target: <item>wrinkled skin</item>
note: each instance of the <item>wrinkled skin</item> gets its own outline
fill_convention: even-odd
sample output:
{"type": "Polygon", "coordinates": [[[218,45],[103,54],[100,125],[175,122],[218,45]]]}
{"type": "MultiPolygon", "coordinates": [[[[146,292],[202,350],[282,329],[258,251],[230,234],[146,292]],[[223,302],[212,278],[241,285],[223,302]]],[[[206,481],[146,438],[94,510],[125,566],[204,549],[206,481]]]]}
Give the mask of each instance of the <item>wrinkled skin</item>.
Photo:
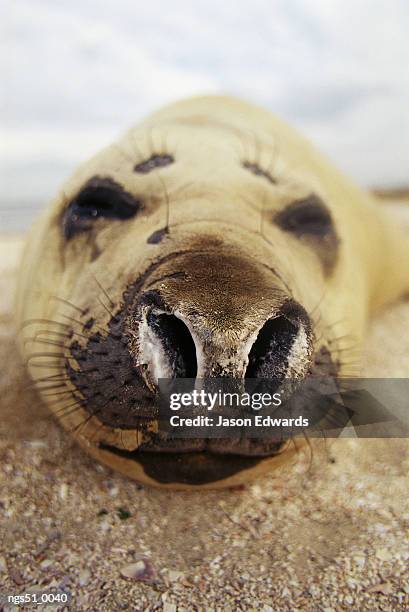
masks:
{"type": "Polygon", "coordinates": [[[22,353],[41,396],[64,425],[93,456],[141,482],[168,487],[233,486],[290,459],[300,443],[191,441],[167,446],[157,435],[153,403],[158,377],[250,377],[330,375],[355,375],[360,371],[356,357],[370,314],[408,290],[409,253],[402,236],[371,199],[343,178],[296,133],[267,112],[235,99],[212,97],[182,101],[154,114],[78,169],[33,228],[28,239],[20,273],[16,307],[22,353]],[[268,335],[268,347],[264,355],[261,341],[268,335]]]}

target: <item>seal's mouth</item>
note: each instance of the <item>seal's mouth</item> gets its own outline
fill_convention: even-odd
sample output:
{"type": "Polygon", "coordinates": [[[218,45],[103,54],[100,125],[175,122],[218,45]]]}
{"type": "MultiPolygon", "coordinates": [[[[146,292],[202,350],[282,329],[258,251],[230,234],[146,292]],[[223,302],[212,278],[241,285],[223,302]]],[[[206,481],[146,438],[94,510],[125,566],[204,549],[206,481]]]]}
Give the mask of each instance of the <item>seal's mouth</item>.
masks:
{"type": "MultiPolygon", "coordinates": [[[[160,452],[128,451],[104,444],[100,444],[99,449],[106,453],[110,453],[123,459],[140,464],[145,474],[156,482],[163,484],[205,485],[226,479],[244,470],[248,470],[255,467],[266,457],[260,456],[247,456],[239,454],[229,454],[203,451],[183,452],[160,452]]],[[[268,456],[278,455],[283,444],[279,443],[276,453],[268,456]]]]}

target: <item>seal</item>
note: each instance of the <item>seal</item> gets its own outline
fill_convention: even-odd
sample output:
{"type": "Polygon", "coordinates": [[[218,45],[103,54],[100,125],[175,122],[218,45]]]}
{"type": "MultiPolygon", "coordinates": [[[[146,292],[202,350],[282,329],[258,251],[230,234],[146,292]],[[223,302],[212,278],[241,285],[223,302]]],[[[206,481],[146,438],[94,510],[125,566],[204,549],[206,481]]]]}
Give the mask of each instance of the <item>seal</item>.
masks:
{"type": "Polygon", "coordinates": [[[28,237],[19,274],[16,307],[21,353],[41,398],[90,455],[144,484],[177,488],[211,488],[237,485],[290,459],[299,448],[299,441],[166,438],[159,435],[154,401],[159,379],[262,379],[321,376],[347,376],[357,373],[356,353],[362,342],[370,315],[409,290],[409,249],[403,235],[371,197],[349,182],[292,129],[270,113],[238,99],[218,96],[183,100],[156,112],[79,168],[35,224],[28,237]]]}

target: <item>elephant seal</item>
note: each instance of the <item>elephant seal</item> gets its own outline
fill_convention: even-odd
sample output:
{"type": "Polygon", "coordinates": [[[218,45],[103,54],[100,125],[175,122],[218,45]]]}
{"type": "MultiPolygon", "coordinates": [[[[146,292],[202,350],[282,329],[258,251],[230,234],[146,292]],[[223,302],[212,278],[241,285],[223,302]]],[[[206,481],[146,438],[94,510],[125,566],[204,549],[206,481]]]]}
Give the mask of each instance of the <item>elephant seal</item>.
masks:
{"type": "Polygon", "coordinates": [[[409,290],[409,250],[403,236],[371,198],[344,178],[290,127],[266,111],[237,99],[226,97],[201,97],[177,102],[155,113],[79,168],[30,231],[19,274],[16,306],[21,352],[42,399],[92,456],[138,481],[157,486],[183,488],[234,486],[289,459],[296,451],[297,443],[243,444],[225,440],[159,440],[150,404],[159,378],[266,377],[278,376],[351,375],[358,364],[351,353],[359,349],[370,314],[409,290]]]}

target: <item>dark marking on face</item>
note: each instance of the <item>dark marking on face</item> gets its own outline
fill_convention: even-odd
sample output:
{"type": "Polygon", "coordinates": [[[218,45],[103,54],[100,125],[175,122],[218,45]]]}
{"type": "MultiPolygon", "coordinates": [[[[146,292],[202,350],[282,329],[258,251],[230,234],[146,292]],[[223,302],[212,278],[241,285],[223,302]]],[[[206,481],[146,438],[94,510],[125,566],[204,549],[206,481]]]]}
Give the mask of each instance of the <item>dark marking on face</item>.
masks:
{"type": "Polygon", "coordinates": [[[169,228],[165,227],[154,232],[148,237],[147,242],[149,244],[159,244],[165,238],[169,235],[169,228]]]}
{"type": "MultiPolygon", "coordinates": [[[[123,305],[119,312],[108,321],[107,336],[103,337],[99,332],[90,335],[85,347],[76,342],[70,344],[71,355],[79,365],[78,370],[71,367],[70,362],[66,364],[67,373],[72,383],[85,399],[84,408],[90,416],[94,415],[105,425],[115,428],[145,430],[147,423],[152,422],[157,417],[157,408],[154,395],[148,387],[143,376],[144,364],[137,367],[133,359],[131,347],[129,345],[129,325],[134,326],[133,313],[134,301],[149,275],[153,273],[157,267],[167,261],[180,257],[181,252],[174,252],[154,263],[141,275],[135,284],[127,288],[123,295],[123,305]]],[[[159,308],[165,307],[159,295],[153,291],[146,291],[142,298],[151,305],[155,300],[155,305],[159,308]]],[[[92,330],[96,320],[89,318],[84,325],[84,330],[92,330]]],[[[186,279],[184,272],[171,274],[173,280],[186,279]]]]}
{"type": "Polygon", "coordinates": [[[262,168],[256,163],[246,161],[242,164],[245,169],[246,169],[252,173],[257,176],[259,176],[265,179],[272,184],[277,184],[277,180],[274,179],[270,173],[262,168]]]}
{"type": "Polygon", "coordinates": [[[146,475],[161,484],[171,484],[202,485],[226,479],[246,469],[253,468],[266,457],[248,457],[237,455],[219,455],[205,452],[177,453],[162,453],[137,451],[128,451],[101,443],[100,448],[121,457],[135,461],[141,465],[146,475]]]}
{"type": "Polygon", "coordinates": [[[311,194],[310,196],[293,202],[273,217],[273,222],[284,231],[291,234],[307,244],[316,252],[322,264],[325,273],[327,274],[331,272],[335,265],[337,260],[340,241],[336,232],[331,214],[329,210],[322,200],[316,194],[311,194]]]}
{"type": "Polygon", "coordinates": [[[145,174],[149,173],[157,168],[165,167],[171,164],[175,161],[173,156],[169,154],[155,154],[148,159],[138,164],[134,167],[134,171],[138,173],[145,174]]]}
{"type": "Polygon", "coordinates": [[[89,180],[71,201],[62,213],[61,223],[64,237],[68,241],[78,234],[91,231],[98,219],[125,220],[132,218],[141,210],[143,206],[141,201],[131,194],[125,191],[122,186],[110,178],[104,178],[96,176],[89,180]]]}
{"type": "Polygon", "coordinates": [[[90,336],[84,349],[76,340],[70,346],[70,351],[73,358],[77,361],[79,369],[74,369],[70,363],[66,363],[66,370],[71,382],[85,399],[84,407],[88,414],[96,417],[107,426],[114,428],[144,430],[147,424],[156,418],[157,412],[154,395],[150,392],[141,376],[141,369],[136,367],[131,355],[124,332],[124,325],[125,313],[121,313],[117,316],[112,318],[108,326],[108,335],[104,337],[98,332],[90,336]]]}

